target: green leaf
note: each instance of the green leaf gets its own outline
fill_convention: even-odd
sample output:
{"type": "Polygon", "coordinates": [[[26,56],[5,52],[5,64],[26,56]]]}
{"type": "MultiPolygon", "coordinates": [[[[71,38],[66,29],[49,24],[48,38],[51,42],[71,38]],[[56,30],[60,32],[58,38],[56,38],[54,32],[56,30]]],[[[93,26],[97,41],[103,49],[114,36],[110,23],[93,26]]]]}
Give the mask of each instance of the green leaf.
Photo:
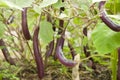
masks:
{"type": "Polygon", "coordinates": [[[0,38],[2,38],[5,30],[5,26],[1,21],[0,23],[0,38]]]}
{"type": "Polygon", "coordinates": [[[111,52],[119,47],[120,47],[120,32],[115,32],[108,28],[105,24],[101,23],[97,24],[97,25],[95,29],[94,29],[92,33],[92,37],[93,43],[95,47],[99,53],[111,53],[111,52]]]}
{"type": "Polygon", "coordinates": [[[6,0],[0,0],[0,7],[2,7],[13,8],[21,10],[23,9],[10,1],[6,0]]]}
{"type": "Polygon", "coordinates": [[[114,21],[119,20],[120,20],[120,15],[107,15],[111,18],[116,20],[114,21]]]}
{"type": "Polygon", "coordinates": [[[52,5],[54,8],[59,9],[59,8],[64,6],[65,4],[61,1],[63,0],[58,0],[58,2],[52,5]]]}
{"type": "Polygon", "coordinates": [[[54,39],[53,38],[54,33],[52,29],[52,24],[46,21],[42,21],[40,24],[40,37],[45,44],[47,44],[54,39]]]}
{"type": "Polygon", "coordinates": [[[9,7],[5,1],[1,0],[0,1],[0,7],[9,7]]]}
{"type": "Polygon", "coordinates": [[[41,14],[41,9],[38,5],[34,5],[33,9],[36,13],[41,14]]]}
{"type": "Polygon", "coordinates": [[[2,76],[3,77],[1,72],[0,75],[0,80],[2,80],[2,76]]]}
{"type": "Polygon", "coordinates": [[[26,7],[30,7],[34,1],[35,0],[9,0],[18,6],[22,8],[26,7]]]}
{"type": "Polygon", "coordinates": [[[40,3],[40,7],[42,8],[47,7],[58,2],[58,0],[44,0],[42,1],[44,2],[40,3]]]}

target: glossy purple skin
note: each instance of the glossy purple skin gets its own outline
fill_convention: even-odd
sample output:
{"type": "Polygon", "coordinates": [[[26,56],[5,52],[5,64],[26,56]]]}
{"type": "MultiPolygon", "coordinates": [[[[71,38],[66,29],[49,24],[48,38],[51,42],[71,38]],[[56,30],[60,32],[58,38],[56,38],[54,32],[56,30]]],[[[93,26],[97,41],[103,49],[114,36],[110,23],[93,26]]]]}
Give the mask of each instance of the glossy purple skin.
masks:
{"type": "Polygon", "coordinates": [[[39,27],[37,27],[34,32],[33,39],[33,47],[35,59],[37,65],[38,73],[39,78],[42,79],[44,76],[44,66],[41,54],[40,53],[38,43],[39,45],[38,35],[39,31],[39,27]]]}
{"type": "Polygon", "coordinates": [[[46,55],[47,57],[51,56],[54,49],[54,40],[50,42],[48,46],[49,49],[47,50],[46,55]]]}
{"type": "Polygon", "coordinates": [[[23,8],[22,15],[22,28],[23,34],[26,40],[30,40],[31,38],[30,33],[28,28],[27,17],[27,8],[23,8]]]}
{"type": "Polygon", "coordinates": [[[107,1],[100,1],[99,4],[98,8],[101,9],[103,8],[106,2],[107,1]]]}
{"type": "Polygon", "coordinates": [[[83,33],[86,37],[87,35],[87,27],[83,28],[83,33]]]}
{"type": "Polygon", "coordinates": [[[71,56],[72,54],[72,56],[73,61],[75,56],[76,54],[76,53],[72,45],[68,42],[68,46],[70,50],[71,56]]]}
{"type": "Polygon", "coordinates": [[[5,43],[2,38],[1,40],[0,38],[0,46],[1,46],[5,47],[1,49],[2,52],[4,56],[6,61],[10,63],[11,65],[15,65],[15,63],[10,55],[10,54],[7,48],[6,47],[5,43]]]}
{"type": "Polygon", "coordinates": [[[61,63],[66,66],[70,67],[74,67],[77,63],[71,60],[65,59],[67,58],[63,55],[62,48],[62,44],[64,40],[63,36],[62,38],[61,36],[60,39],[59,37],[57,41],[56,52],[56,56],[61,63]]]}
{"type": "Polygon", "coordinates": [[[0,39],[0,46],[4,46],[5,47],[1,49],[6,60],[7,61],[9,62],[8,56],[9,58],[10,54],[8,54],[8,50],[6,49],[5,44],[3,40],[4,39],[0,39]]]}
{"type": "Polygon", "coordinates": [[[106,14],[103,8],[105,4],[106,1],[101,1],[99,4],[100,16],[101,20],[112,30],[116,32],[119,32],[120,30],[120,25],[115,24],[110,18],[109,20],[109,18],[106,14]]]}

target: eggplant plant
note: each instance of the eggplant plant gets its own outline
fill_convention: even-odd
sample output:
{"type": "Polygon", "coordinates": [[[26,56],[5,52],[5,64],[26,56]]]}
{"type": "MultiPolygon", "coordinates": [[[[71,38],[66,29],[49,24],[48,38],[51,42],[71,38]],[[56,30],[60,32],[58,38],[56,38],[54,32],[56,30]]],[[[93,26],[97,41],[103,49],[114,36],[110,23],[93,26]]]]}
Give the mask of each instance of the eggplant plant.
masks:
{"type": "MultiPolygon", "coordinates": [[[[101,1],[97,7],[99,10],[100,14],[99,19],[96,19],[96,12],[91,14],[90,10],[93,10],[89,7],[92,3],[88,0],[84,1],[72,0],[41,0],[43,1],[37,0],[33,0],[21,1],[21,3],[18,2],[20,1],[9,0],[11,1],[5,2],[8,0],[1,0],[0,2],[0,7],[4,7],[4,8],[0,10],[0,21],[4,23],[5,25],[5,34],[4,32],[5,37],[2,38],[0,36],[0,44],[3,55],[4,53],[5,60],[11,64],[14,64],[21,67],[16,72],[20,77],[29,72],[29,73],[36,74],[37,71],[38,76],[41,80],[45,78],[49,73],[50,72],[51,77],[57,73],[57,69],[53,70],[53,66],[50,66],[54,64],[54,67],[59,69],[59,73],[61,69],[62,70],[66,69],[64,72],[70,77],[71,72],[71,68],[72,68],[77,65],[77,69],[78,75],[81,70],[80,68],[82,67],[87,70],[86,65],[88,61],[90,61],[90,65],[89,67],[95,70],[97,75],[100,74],[97,66],[96,65],[97,62],[94,62],[94,56],[98,55],[93,53],[97,50],[100,54],[105,53],[113,53],[111,54],[112,56],[111,61],[113,65],[112,66],[112,75],[113,80],[117,77],[118,79],[119,80],[120,69],[119,65],[120,61],[117,54],[115,54],[120,52],[119,48],[120,46],[120,41],[119,37],[120,25],[116,24],[109,18],[104,9],[105,1],[101,1]],[[89,30],[93,30],[92,37],[94,45],[94,47],[92,43],[92,42],[87,40],[85,46],[83,38],[84,39],[89,37],[89,30]],[[78,54],[80,54],[81,60],[80,66],[78,63],[80,62],[75,62],[74,57],[78,54]],[[17,61],[13,62],[12,60],[12,56],[11,58],[10,54],[14,54],[17,61]],[[52,73],[49,69],[51,69],[56,72],[56,73],[52,73]],[[2,2],[3,2],[6,4],[2,5],[1,6],[2,2]],[[112,45],[107,42],[111,41],[112,45]],[[117,66],[117,59],[118,61],[118,69],[117,66]],[[69,38],[65,37],[67,36],[71,37],[69,38]],[[85,63],[81,62],[84,61],[85,59],[85,63]],[[101,23],[99,24],[95,25],[97,24],[95,23],[101,23]],[[99,22],[99,20],[101,21],[103,22],[99,22]],[[92,29],[96,27],[94,30],[92,29]],[[5,41],[3,41],[4,39],[5,38],[5,41]],[[89,5],[87,4],[90,3],[89,5]]],[[[92,75],[90,71],[86,71],[89,72],[91,76],[92,75]]],[[[28,73],[25,77],[30,75],[28,73]]],[[[95,10],[94,6],[92,7],[95,10]]],[[[101,56],[104,57],[105,55],[101,56]]],[[[82,77],[81,72],[80,74],[82,77]]]]}

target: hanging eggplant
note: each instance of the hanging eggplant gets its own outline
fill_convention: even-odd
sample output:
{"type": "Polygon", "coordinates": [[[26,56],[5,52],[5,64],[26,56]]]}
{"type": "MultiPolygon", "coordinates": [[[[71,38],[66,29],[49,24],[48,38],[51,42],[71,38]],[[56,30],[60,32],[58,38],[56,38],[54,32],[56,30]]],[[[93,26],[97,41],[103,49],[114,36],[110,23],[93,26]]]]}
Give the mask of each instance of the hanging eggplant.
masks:
{"type": "Polygon", "coordinates": [[[43,62],[42,57],[39,50],[39,46],[38,43],[39,45],[38,35],[39,31],[39,27],[36,27],[35,32],[34,30],[33,41],[33,47],[35,59],[37,65],[38,73],[39,78],[42,79],[44,76],[44,66],[43,62]]]}
{"type": "Polygon", "coordinates": [[[55,51],[56,55],[55,55],[60,62],[64,65],[69,67],[73,67],[78,63],[71,60],[66,59],[66,58],[63,53],[62,48],[64,39],[62,35],[61,37],[57,39],[56,50],[55,51]]]}
{"type": "Polygon", "coordinates": [[[23,34],[26,40],[30,40],[31,38],[30,33],[28,28],[27,17],[27,8],[23,8],[22,15],[22,28],[23,34]]]}
{"type": "Polygon", "coordinates": [[[119,32],[120,30],[120,25],[119,25],[115,23],[107,16],[106,12],[103,7],[104,7],[104,6],[106,2],[107,1],[101,1],[99,4],[100,16],[101,20],[111,29],[114,31],[119,32]]]}
{"type": "Polygon", "coordinates": [[[11,57],[9,52],[7,48],[6,47],[5,43],[2,38],[1,40],[0,38],[0,46],[4,47],[2,48],[1,49],[6,61],[12,65],[15,65],[15,63],[12,57],[11,57]]]}
{"type": "MultiPolygon", "coordinates": [[[[48,44],[46,52],[46,57],[48,57],[52,55],[54,48],[54,39],[48,44]]],[[[47,21],[51,23],[52,24],[52,18],[50,14],[47,14],[47,21]]],[[[53,30],[54,31],[55,31],[55,27],[53,26],[52,25],[53,30]]]]}
{"type": "MultiPolygon", "coordinates": [[[[78,63],[71,60],[68,60],[64,55],[62,49],[63,51],[64,39],[65,38],[63,38],[65,34],[65,31],[63,30],[64,26],[64,20],[59,20],[59,26],[58,35],[62,35],[60,36],[62,37],[58,38],[57,39],[55,50],[55,60],[56,58],[64,65],[69,67],[73,67],[78,63]]],[[[64,7],[61,7],[60,9],[60,13],[61,15],[62,11],[64,11],[64,7]]],[[[61,1],[64,2],[64,0],[61,1]]]]}
{"type": "Polygon", "coordinates": [[[51,56],[54,48],[54,40],[53,40],[49,43],[48,48],[48,49],[46,53],[46,57],[47,57],[51,56]]]}
{"type": "Polygon", "coordinates": [[[72,58],[74,61],[74,58],[76,54],[76,53],[73,47],[70,43],[71,42],[68,42],[68,46],[70,50],[71,56],[72,54],[72,58]]]}

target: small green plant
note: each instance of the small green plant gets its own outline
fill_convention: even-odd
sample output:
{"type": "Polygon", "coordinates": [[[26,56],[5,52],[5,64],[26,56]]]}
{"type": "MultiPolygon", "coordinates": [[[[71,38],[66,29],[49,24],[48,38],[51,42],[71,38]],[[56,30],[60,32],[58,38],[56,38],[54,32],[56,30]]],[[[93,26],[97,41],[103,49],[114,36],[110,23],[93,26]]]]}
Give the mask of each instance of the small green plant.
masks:
{"type": "Polygon", "coordinates": [[[19,68],[13,65],[11,65],[7,62],[2,62],[0,65],[0,77],[1,79],[0,80],[4,79],[15,80],[19,80],[18,76],[17,78],[17,72],[18,74],[17,70],[18,72],[19,68]]]}

